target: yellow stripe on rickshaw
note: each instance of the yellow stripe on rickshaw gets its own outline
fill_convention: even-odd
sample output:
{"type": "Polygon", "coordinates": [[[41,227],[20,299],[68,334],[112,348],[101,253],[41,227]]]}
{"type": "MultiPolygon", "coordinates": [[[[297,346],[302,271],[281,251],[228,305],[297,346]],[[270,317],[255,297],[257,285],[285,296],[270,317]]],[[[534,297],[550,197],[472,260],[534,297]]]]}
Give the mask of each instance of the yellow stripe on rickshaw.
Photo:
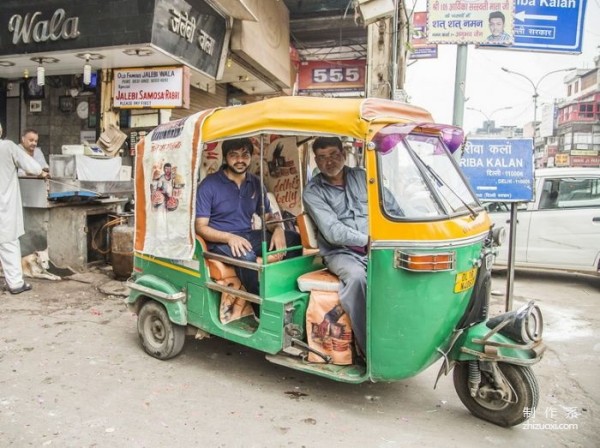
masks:
{"type": "Polygon", "coordinates": [[[182,266],[177,264],[171,263],[158,259],[154,257],[142,254],[136,253],[135,256],[139,258],[159,265],[165,267],[196,277],[200,278],[201,276],[200,272],[182,266]]]}

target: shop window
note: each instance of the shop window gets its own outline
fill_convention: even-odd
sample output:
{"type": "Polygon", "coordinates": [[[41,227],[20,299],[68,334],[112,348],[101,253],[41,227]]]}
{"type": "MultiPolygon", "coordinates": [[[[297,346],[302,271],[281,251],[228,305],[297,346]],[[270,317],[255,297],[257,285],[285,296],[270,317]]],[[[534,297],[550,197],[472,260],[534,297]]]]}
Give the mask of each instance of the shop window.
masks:
{"type": "Polygon", "coordinates": [[[588,144],[592,143],[592,135],[589,133],[574,133],[574,144],[588,144]]]}

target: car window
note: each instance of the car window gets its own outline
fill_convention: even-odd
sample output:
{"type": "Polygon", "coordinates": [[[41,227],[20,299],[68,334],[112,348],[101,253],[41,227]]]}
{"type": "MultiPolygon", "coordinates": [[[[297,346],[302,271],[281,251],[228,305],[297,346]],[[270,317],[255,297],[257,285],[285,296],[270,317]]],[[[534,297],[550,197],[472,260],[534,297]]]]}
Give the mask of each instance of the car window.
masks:
{"type": "Polygon", "coordinates": [[[539,209],[559,209],[570,208],[593,207],[600,207],[600,178],[563,178],[561,179],[548,179],[544,181],[540,202],[539,209]]]}
{"type": "Polygon", "coordinates": [[[484,206],[489,213],[508,212],[510,211],[510,205],[509,203],[499,202],[492,202],[484,204],[484,206]]]}

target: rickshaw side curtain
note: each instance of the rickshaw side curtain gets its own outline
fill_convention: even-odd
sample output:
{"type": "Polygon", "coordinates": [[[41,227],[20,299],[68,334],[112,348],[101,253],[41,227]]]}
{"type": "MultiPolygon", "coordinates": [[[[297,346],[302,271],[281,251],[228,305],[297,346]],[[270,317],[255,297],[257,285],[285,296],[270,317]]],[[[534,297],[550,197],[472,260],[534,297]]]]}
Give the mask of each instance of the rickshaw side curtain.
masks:
{"type": "Polygon", "coordinates": [[[135,194],[136,207],[134,244],[136,251],[149,255],[179,260],[192,259],[194,252],[195,236],[193,211],[198,177],[198,164],[202,144],[201,129],[204,121],[215,109],[211,109],[194,114],[186,118],[160,125],[151,132],[136,146],[137,156],[136,161],[135,194]]]}

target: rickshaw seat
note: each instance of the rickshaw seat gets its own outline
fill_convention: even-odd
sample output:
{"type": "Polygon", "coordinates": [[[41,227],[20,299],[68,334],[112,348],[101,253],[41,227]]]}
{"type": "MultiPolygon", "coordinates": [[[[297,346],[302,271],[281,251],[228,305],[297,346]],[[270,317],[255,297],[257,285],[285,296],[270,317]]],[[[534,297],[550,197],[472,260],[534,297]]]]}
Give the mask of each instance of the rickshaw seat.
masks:
{"type": "Polygon", "coordinates": [[[326,269],[319,270],[307,273],[299,277],[297,281],[299,289],[304,292],[317,291],[324,291],[339,292],[340,282],[338,277],[326,269]]]}
{"type": "MultiPolygon", "coordinates": [[[[228,278],[237,276],[234,268],[218,260],[209,259],[205,259],[209,272],[209,277],[216,281],[220,280],[224,280],[228,278]]],[[[207,247],[206,243],[202,237],[196,234],[196,238],[203,250],[203,251],[207,251],[207,247]]]]}
{"type": "MultiPolygon", "coordinates": [[[[210,259],[205,259],[209,272],[210,278],[216,281],[220,280],[224,280],[233,277],[237,277],[234,267],[222,262],[218,260],[210,259]]],[[[203,252],[207,251],[206,243],[200,235],[196,234],[196,238],[203,250],[203,252]]],[[[268,255],[267,259],[269,263],[276,262],[275,255],[268,255]]],[[[263,264],[262,257],[257,257],[256,264],[263,264]]]]}
{"type": "Polygon", "coordinates": [[[316,227],[313,221],[307,213],[303,212],[297,216],[297,223],[300,235],[303,248],[303,254],[308,255],[315,254],[319,252],[318,246],[317,235],[316,227]]]}

